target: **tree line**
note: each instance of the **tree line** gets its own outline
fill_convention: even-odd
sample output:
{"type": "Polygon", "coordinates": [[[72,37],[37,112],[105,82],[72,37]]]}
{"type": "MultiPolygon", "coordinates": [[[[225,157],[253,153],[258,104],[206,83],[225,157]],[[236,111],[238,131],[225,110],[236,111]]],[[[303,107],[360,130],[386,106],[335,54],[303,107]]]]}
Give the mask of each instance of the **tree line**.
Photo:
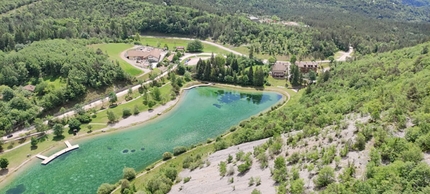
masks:
{"type": "Polygon", "coordinates": [[[254,59],[250,59],[245,57],[238,57],[230,53],[225,59],[223,55],[217,55],[216,58],[213,54],[209,60],[199,60],[196,66],[195,71],[195,77],[200,80],[242,85],[247,85],[260,87],[264,85],[267,74],[263,69],[267,68],[259,61],[254,59]]]}

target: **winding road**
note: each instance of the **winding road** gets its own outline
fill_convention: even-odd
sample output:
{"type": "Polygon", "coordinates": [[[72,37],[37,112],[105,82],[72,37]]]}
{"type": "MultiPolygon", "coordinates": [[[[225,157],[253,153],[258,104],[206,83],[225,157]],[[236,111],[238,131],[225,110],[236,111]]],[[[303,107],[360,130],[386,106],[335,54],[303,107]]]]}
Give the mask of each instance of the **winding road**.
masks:
{"type": "MultiPolygon", "coordinates": [[[[6,141],[9,140],[15,140],[19,139],[21,134],[25,134],[35,128],[32,126],[12,133],[14,139],[10,139],[5,136],[2,139],[6,141]]],[[[219,48],[232,53],[236,55],[243,56],[247,56],[243,54],[213,42],[202,40],[200,40],[204,43],[215,46],[219,48]]],[[[83,106],[84,109],[87,110],[97,107],[103,103],[109,101],[108,97],[101,99],[83,106]]],[[[188,53],[181,57],[179,61],[183,61],[188,58],[199,56],[205,56],[213,54],[211,53],[206,53],[192,54],[188,53]]],[[[353,48],[351,46],[349,52],[345,52],[335,61],[345,61],[349,57],[350,57],[353,52],[353,48]]],[[[172,37],[156,36],[146,36],[144,37],[166,38],[170,39],[191,40],[195,40],[195,39],[188,38],[172,37]]],[[[66,117],[70,117],[74,115],[76,111],[69,111],[67,112],[56,117],[56,118],[61,119],[66,117]]],[[[176,69],[177,65],[169,70],[164,72],[155,78],[155,81],[167,75],[171,71],[176,69]]],[[[116,93],[117,97],[122,97],[128,94],[128,90],[124,90],[116,93]]],[[[130,88],[135,91],[142,85],[137,84],[133,86],[130,88]]],[[[3,151],[7,152],[17,148],[28,143],[27,142],[8,150],[3,151]]],[[[145,85],[152,83],[152,80],[142,83],[145,85]]],[[[316,61],[320,63],[326,62],[330,62],[327,60],[322,61],[316,61]]],[[[128,60],[124,60],[127,62],[134,66],[135,65],[128,60]]],[[[325,71],[331,69],[328,67],[323,69],[325,71]]],[[[52,129],[46,132],[48,133],[52,133],[52,129]]],[[[122,51],[121,55],[124,53],[122,51]]],[[[44,122],[47,123],[47,121],[44,122]]]]}

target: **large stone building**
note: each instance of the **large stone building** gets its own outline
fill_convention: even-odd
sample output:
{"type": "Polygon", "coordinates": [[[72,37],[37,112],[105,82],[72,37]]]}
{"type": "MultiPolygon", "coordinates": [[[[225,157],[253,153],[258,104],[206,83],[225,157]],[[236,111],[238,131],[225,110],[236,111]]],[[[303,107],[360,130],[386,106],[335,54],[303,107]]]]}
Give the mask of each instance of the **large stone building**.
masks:
{"type": "Polygon", "coordinates": [[[295,63],[299,68],[302,73],[307,73],[311,70],[315,71],[316,73],[318,68],[318,64],[317,62],[307,61],[300,61],[295,63]]]}
{"type": "Polygon", "coordinates": [[[271,73],[272,77],[277,78],[284,78],[288,75],[288,71],[290,64],[289,62],[284,62],[278,61],[272,66],[271,73]]]}
{"type": "Polygon", "coordinates": [[[127,51],[125,57],[131,60],[143,60],[147,61],[151,63],[155,63],[161,61],[163,50],[157,48],[147,47],[142,47],[140,48],[134,49],[127,51]]]}

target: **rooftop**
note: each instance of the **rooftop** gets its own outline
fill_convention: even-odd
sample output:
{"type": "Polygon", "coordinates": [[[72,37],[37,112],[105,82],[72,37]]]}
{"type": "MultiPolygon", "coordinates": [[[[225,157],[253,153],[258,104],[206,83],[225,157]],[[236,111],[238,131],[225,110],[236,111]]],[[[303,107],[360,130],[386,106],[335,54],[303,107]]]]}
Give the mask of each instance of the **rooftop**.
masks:
{"type": "Polygon", "coordinates": [[[286,71],[288,67],[291,64],[288,62],[282,62],[278,61],[273,65],[272,70],[273,71],[286,71]]]}

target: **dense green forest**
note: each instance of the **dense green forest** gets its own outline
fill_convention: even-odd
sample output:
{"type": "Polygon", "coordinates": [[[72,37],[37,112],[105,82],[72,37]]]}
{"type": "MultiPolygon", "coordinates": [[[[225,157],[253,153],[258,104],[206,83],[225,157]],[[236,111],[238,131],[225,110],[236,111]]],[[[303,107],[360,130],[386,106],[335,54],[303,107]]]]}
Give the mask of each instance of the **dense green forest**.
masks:
{"type": "Polygon", "coordinates": [[[200,80],[206,81],[210,81],[233,84],[246,85],[261,87],[265,84],[265,79],[268,75],[267,70],[267,66],[264,66],[262,62],[255,59],[251,59],[246,57],[239,57],[231,54],[224,58],[223,56],[217,55],[216,57],[212,56],[210,59],[205,61],[200,59],[197,64],[195,70],[196,78],[200,80]]]}
{"type": "Polygon", "coordinates": [[[6,0],[2,0],[4,1],[0,1],[0,14],[6,13],[7,12],[18,8],[38,1],[39,0],[12,0],[14,1],[6,0]]]}
{"type": "MultiPolygon", "coordinates": [[[[271,0],[270,2],[257,0],[242,0],[238,1],[226,0],[217,1],[213,0],[203,0],[198,3],[188,0],[169,0],[167,4],[174,5],[179,5],[192,7],[221,15],[225,15],[226,13],[235,14],[243,13],[244,15],[265,16],[277,15],[281,20],[301,22],[319,31],[318,35],[322,39],[329,41],[333,41],[336,46],[342,50],[347,50],[350,42],[359,53],[366,54],[374,52],[383,52],[417,44],[423,42],[428,39],[430,28],[429,20],[430,16],[430,6],[428,6],[428,1],[424,0],[421,7],[403,5],[401,1],[374,1],[371,3],[362,0],[346,1],[335,0],[319,1],[315,1],[271,0]]],[[[419,1],[404,1],[413,4],[419,1]]],[[[149,0],[155,3],[161,3],[154,0],[149,0]]]]}
{"type": "Polygon", "coordinates": [[[12,50],[19,45],[34,41],[56,38],[107,38],[114,41],[121,41],[137,33],[150,33],[154,32],[166,34],[173,34],[189,36],[205,39],[209,37],[221,42],[236,45],[254,43],[256,52],[286,55],[314,56],[318,58],[325,58],[331,55],[340,48],[347,48],[348,44],[347,40],[336,45],[319,34],[315,29],[305,28],[286,28],[281,26],[260,24],[250,21],[247,17],[227,15],[221,16],[198,10],[184,7],[155,5],[139,1],[130,0],[125,2],[113,1],[108,1],[104,3],[95,0],[91,1],[58,1],[48,0],[36,4],[21,12],[2,17],[2,26],[0,32],[0,49],[7,51],[12,50]]]}
{"type": "Polygon", "coordinates": [[[78,43],[66,40],[50,40],[35,42],[16,52],[4,53],[0,51],[0,85],[3,85],[1,90],[2,98],[0,102],[1,111],[0,118],[2,122],[0,128],[2,130],[9,131],[20,125],[31,123],[34,118],[42,111],[47,111],[65,104],[70,101],[83,98],[89,89],[101,89],[114,83],[127,81],[129,78],[123,71],[118,64],[109,60],[108,56],[99,51],[96,52],[78,43]],[[25,90],[20,87],[29,84],[35,85],[34,92],[25,90]]]}
{"type": "MultiPolygon", "coordinates": [[[[338,50],[348,50],[351,43],[359,53],[365,54],[375,52],[382,52],[412,45],[427,40],[430,30],[430,23],[409,23],[402,21],[373,19],[357,14],[321,9],[317,6],[308,6],[305,2],[294,4],[271,2],[270,9],[263,6],[259,8],[266,10],[268,15],[275,14],[282,18],[303,22],[311,27],[291,27],[279,25],[261,24],[251,21],[247,18],[248,14],[253,14],[253,9],[247,10],[247,14],[237,13],[225,8],[243,4],[243,1],[233,5],[231,2],[218,3],[213,6],[211,2],[201,1],[197,2],[191,1],[173,1],[167,4],[187,5],[192,4],[191,8],[164,5],[159,2],[155,4],[133,0],[123,1],[116,1],[108,0],[103,3],[95,0],[87,1],[63,1],[45,0],[37,3],[22,10],[1,17],[2,21],[0,31],[0,49],[6,51],[12,50],[21,45],[34,41],[56,38],[107,38],[106,41],[121,41],[137,33],[154,33],[173,34],[203,38],[211,38],[220,42],[235,45],[249,45],[251,49],[257,53],[273,55],[294,55],[318,59],[326,58],[338,50]],[[293,17],[281,13],[295,15],[293,17]],[[215,9],[224,10],[222,13],[215,9]]],[[[254,4],[250,1],[248,6],[243,5],[244,10],[254,4]]],[[[251,7],[260,7],[261,2],[251,7]]]]}

